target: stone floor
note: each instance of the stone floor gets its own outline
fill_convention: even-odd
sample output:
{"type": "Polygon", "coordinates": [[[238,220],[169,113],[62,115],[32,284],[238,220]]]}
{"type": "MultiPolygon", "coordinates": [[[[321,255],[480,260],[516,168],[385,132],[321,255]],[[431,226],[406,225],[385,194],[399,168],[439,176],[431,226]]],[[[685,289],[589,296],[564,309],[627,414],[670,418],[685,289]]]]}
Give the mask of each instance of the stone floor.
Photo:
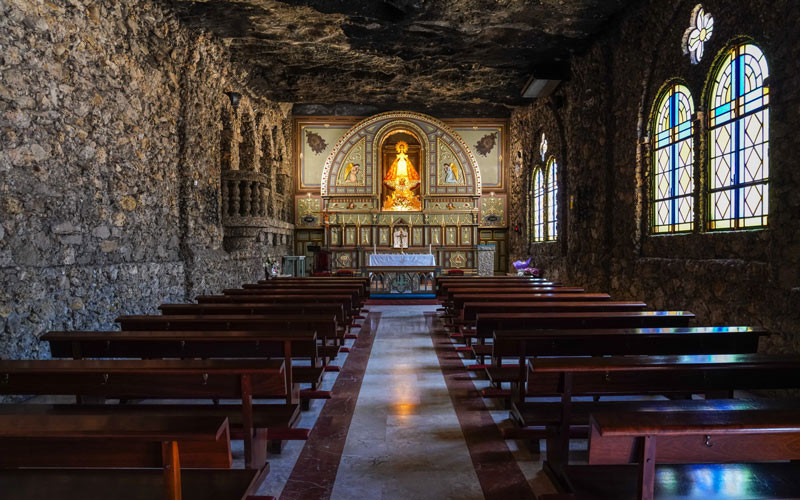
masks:
{"type": "Polygon", "coordinates": [[[270,456],[271,472],[258,494],[275,496],[285,500],[296,498],[369,499],[436,499],[535,498],[534,494],[554,491],[542,473],[539,455],[532,455],[521,443],[501,440],[498,429],[510,425],[508,414],[496,401],[478,398],[477,390],[488,385],[464,370],[446,336],[435,333],[439,326],[434,306],[372,306],[363,333],[350,353],[339,357],[336,362],[343,367],[337,377],[326,376],[326,389],[334,389],[334,400],[313,402],[311,411],[304,413],[301,427],[315,426],[309,442],[290,442],[281,455],[270,456]],[[514,487],[523,488],[524,495],[507,495],[514,487]],[[449,388],[443,369],[452,377],[449,388]],[[358,388],[354,377],[358,377],[362,373],[358,388]],[[506,484],[510,480],[517,480],[517,485],[506,484]],[[502,469],[491,468],[492,462],[502,469]]]}

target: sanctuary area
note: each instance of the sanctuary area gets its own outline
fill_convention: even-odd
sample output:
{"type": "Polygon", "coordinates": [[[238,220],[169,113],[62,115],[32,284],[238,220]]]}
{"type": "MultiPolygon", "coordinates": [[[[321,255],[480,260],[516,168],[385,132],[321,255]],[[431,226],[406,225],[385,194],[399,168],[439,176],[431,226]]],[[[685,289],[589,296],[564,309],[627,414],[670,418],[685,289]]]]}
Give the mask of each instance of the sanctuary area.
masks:
{"type": "Polygon", "coordinates": [[[0,0],[0,500],[143,500],[514,499],[553,500],[800,499],[800,170],[796,156],[800,148],[800,2],[794,0],[47,0],[0,0]]]}

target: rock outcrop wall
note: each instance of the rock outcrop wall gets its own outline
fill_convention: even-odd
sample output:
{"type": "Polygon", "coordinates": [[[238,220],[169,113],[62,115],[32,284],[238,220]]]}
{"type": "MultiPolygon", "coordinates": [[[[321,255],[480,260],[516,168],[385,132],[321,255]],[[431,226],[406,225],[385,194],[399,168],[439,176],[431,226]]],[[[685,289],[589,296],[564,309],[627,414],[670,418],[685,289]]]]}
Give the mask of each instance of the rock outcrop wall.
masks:
{"type": "MultiPolygon", "coordinates": [[[[763,325],[776,333],[762,342],[762,349],[771,352],[800,351],[800,217],[800,171],[797,167],[798,136],[796,131],[800,115],[800,34],[785,21],[800,18],[800,4],[792,0],[737,2],[714,0],[701,2],[715,20],[714,31],[700,63],[694,66],[682,51],[680,43],[696,1],[653,0],[636,4],[623,12],[587,52],[572,58],[570,80],[563,83],[554,96],[513,112],[511,121],[513,169],[511,206],[528,206],[527,180],[541,132],[546,130],[551,146],[556,142],[561,169],[560,242],[529,245],[525,231],[511,242],[513,259],[531,254],[548,275],[598,291],[607,291],[621,299],[642,299],[652,307],[691,310],[698,315],[697,324],[733,325],[738,324],[763,325]],[[649,165],[643,153],[650,110],[661,86],[670,78],[681,78],[693,93],[696,110],[703,111],[705,83],[717,53],[733,39],[749,35],[763,50],[770,66],[770,171],[769,228],[761,230],[709,233],[699,226],[692,234],[649,236],[646,198],[649,165]]],[[[696,160],[705,166],[705,137],[696,143],[696,160]]],[[[703,206],[706,199],[696,192],[695,206],[703,206]]],[[[523,209],[516,217],[525,228],[523,209]]]]}
{"type": "Polygon", "coordinates": [[[182,301],[262,276],[264,259],[289,253],[292,244],[291,159],[291,107],[254,97],[245,85],[247,74],[232,64],[225,45],[209,34],[184,27],[172,13],[151,0],[116,2],[14,0],[0,3],[0,301],[0,358],[46,357],[49,349],[37,341],[41,333],[53,329],[112,329],[118,314],[152,312],[163,301],[182,301]],[[272,188],[280,181],[282,193],[266,192],[270,205],[264,226],[245,244],[226,252],[223,242],[220,183],[223,150],[227,168],[256,164],[272,176],[272,188]],[[234,112],[226,91],[241,92],[242,101],[234,112]]]}

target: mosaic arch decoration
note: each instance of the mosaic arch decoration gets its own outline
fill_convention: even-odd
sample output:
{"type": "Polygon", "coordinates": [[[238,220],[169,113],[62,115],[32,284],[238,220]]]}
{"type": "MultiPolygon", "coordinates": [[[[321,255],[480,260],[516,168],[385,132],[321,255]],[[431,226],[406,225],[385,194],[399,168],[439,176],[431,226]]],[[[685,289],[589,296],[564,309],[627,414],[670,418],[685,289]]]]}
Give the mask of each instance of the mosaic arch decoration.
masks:
{"type": "Polygon", "coordinates": [[[714,17],[707,13],[702,5],[698,4],[692,11],[690,19],[690,26],[685,32],[682,42],[683,50],[684,54],[689,54],[691,59],[692,64],[698,64],[702,59],[704,52],[704,44],[712,37],[714,26],[714,17]]]}
{"type": "Polygon", "coordinates": [[[651,229],[654,234],[691,231],[694,225],[693,189],[694,149],[693,124],[694,106],[690,90],[682,84],[675,83],[667,86],[661,91],[654,108],[651,129],[653,134],[652,153],[651,229]]]}
{"type": "Polygon", "coordinates": [[[482,192],[480,169],[470,148],[460,135],[442,121],[421,113],[396,111],[378,114],[363,120],[352,127],[335,144],[324,165],[321,178],[321,195],[376,195],[380,190],[381,177],[379,151],[382,141],[389,133],[398,128],[407,128],[418,136],[425,155],[425,164],[422,173],[424,183],[422,193],[430,195],[471,195],[480,196],[482,192]],[[360,165],[363,177],[358,183],[343,183],[348,177],[343,171],[351,161],[345,161],[353,148],[359,148],[363,140],[363,161],[360,165]],[[451,172],[439,172],[446,163],[451,172]]]}
{"type": "Polygon", "coordinates": [[[768,219],[769,143],[769,89],[766,83],[769,73],[767,62],[762,50],[754,44],[745,42],[724,50],[719,57],[708,91],[709,174],[709,230],[741,229],[767,226],[768,219]]]}

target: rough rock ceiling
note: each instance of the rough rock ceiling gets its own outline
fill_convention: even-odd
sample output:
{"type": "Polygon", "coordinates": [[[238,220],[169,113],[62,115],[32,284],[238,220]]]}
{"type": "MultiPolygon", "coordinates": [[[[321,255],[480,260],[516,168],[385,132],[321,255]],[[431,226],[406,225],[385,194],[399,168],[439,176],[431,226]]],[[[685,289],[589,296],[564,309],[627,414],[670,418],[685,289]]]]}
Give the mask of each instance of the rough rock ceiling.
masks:
{"type": "Polygon", "coordinates": [[[569,58],[570,54],[583,49],[592,35],[600,31],[610,16],[634,0],[226,0],[193,1],[163,0],[174,7],[181,18],[191,26],[210,29],[230,44],[233,58],[250,70],[251,84],[266,97],[280,101],[298,103],[312,109],[338,104],[361,106],[426,110],[488,110],[523,103],[520,93],[535,64],[569,58]]]}

